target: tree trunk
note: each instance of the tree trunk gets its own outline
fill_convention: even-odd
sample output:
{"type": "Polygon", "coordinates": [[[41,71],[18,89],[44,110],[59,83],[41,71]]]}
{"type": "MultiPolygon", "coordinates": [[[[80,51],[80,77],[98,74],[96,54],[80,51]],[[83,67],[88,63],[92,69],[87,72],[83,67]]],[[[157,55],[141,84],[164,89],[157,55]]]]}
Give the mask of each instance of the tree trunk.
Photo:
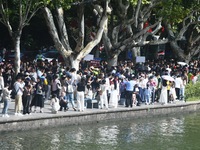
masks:
{"type": "Polygon", "coordinates": [[[134,61],[136,57],[141,55],[140,52],[140,47],[134,47],[132,50],[132,58],[134,61]]]}
{"type": "Polygon", "coordinates": [[[181,60],[181,61],[185,61],[186,56],[187,57],[184,53],[184,50],[183,50],[178,46],[177,42],[173,41],[170,41],[170,45],[175,55],[179,57],[177,58],[181,60]]]}
{"type": "Polygon", "coordinates": [[[109,67],[116,66],[118,65],[118,55],[116,53],[114,56],[109,59],[108,64],[109,67]]]}
{"type": "Polygon", "coordinates": [[[74,69],[79,70],[79,66],[80,60],[76,59],[75,60],[72,56],[71,58],[70,56],[71,68],[76,68],[74,69]]]}
{"type": "Polygon", "coordinates": [[[20,36],[15,36],[17,37],[13,38],[14,47],[15,53],[14,68],[15,66],[14,71],[15,69],[15,75],[17,75],[20,71],[20,36]]]}

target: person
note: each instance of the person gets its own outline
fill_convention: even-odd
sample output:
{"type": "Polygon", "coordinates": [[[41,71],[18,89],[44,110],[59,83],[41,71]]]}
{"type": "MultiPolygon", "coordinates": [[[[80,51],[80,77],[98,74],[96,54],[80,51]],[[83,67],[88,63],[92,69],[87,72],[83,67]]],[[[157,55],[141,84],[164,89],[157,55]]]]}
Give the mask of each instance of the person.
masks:
{"type": "Polygon", "coordinates": [[[67,75],[65,82],[66,86],[66,96],[67,100],[71,103],[71,105],[75,112],[76,110],[74,102],[74,92],[73,94],[74,89],[73,85],[71,84],[73,84],[72,79],[71,77],[73,76],[67,75]]]}
{"type": "Polygon", "coordinates": [[[8,110],[9,102],[11,100],[10,96],[11,92],[11,90],[9,90],[9,84],[6,84],[2,91],[2,98],[4,105],[2,112],[2,117],[9,117],[7,110],[8,110]]]}
{"type": "Polygon", "coordinates": [[[119,85],[118,78],[116,75],[112,81],[113,84],[111,84],[111,90],[110,97],[109,106],[112,107],[117,108],[118,107],[119,93],[119,85]]]}
{"type": "Polygon", "coordinates": [[[146,87],[148,80],[147,76],[145,74],[141,74],[139,77],[139,82],[138,83],[139,89],[139,93],[142,100],[142,102],[146,102],[145,99],[146,99],[145,95],[145,91],[147,87],[146,87]]]}
{"type": "Polygon", "coordinates": [[[34,97],[31,103],[31,107],[34,106],[35,106],[34,113],[36,113],[36,109],[38,105],[40,108],[40,113],[43,113],[44,102],[43,93],[43,83],[40,78],[37,78],[38,81],[37,82],[35,86],[36,90],[35,88],[35,92],[36,92],[34,97]]]}
{"type": "Polygon", "coordinates": [[[65,112],[69,109],[68,105],[68,101],[66,95],[66,94],[67,93],[63,92],[62,91],[59,104],[60,106],[60,111],[62,111],[64,107],[64,110],[65,112]]]}
{"type": "Polygon", "coordinates": [[[87,102],[88,100],[92,100],[93,98],[93,93],[91,85],[87,84],[85,91],[85,108],[87,108],[87,102]]]}
{"type": "Polygon", "coordinates": [[[32,98],[32,93],[33,95],[32,89],[32,85],[29,83],[27,83],[24,88],[22,99],[23,109],[23,114],[30,114],[30,106],[32,98]]]}
{"type": "Polygon", "coordinates": [[[168,103],[168,93],[167,89],[168,91],[167,86],[167,80],[164,80],[163,78],[162,83],[161,94],[160,95],[159,102],[163,105],[168,103]]]}
{"type": "Polygon", "coordinates": [[[83,78],[82,76],[81,80],[77,85],[77,98],[78,110],[80,111],[84,111],[84,98],[85,88],[86,84],[84,76],[83,78]]]}
{"type": "Polygon", "coordinates": [[[155,95],[156,83],[154,79],[154,76],[150,76],[149,79],[149,81],[147,82],[149,85],[150,90],[151,88],[151,104],[154,104],[155,102],[155,95]]]}
{"type": "Polygon", "coordinates": [[[57,95],[57,98],[59,98],[60,94],[61,87],[62,89],[61,83],[59,79],[59,77],[56,73],[53,77],[53,79],[51,83],[51,87],[52,95],[55,94],[57,95]]]}
{"type": "Polygon", "coordinates": [[[99,108],[103,109],[105,104],[105,108],[108,109],[108,104],[107,95],[107,91],[106,80],[102,80],[101,85],[100,83],[100,88],[99,92],[100,96],[100,101],[101,107],[99,108]]]}
{"type": "Polygon", "coordinates": [[[0,96],[1,98],[3,87],[4,89],[4,78],[2,74],[3,73],[3,69],[1,67],[0,69],[0,96]]]}
{"type": "Polygon", "coordinates": [[[174,83],[175,81],[175,89],[177,98],[175,99],[180,100],[180,92],[181,84],[183,83],[182,79],[180,75],[178,75],[177,78],[176,77],[174,83]]]}
{"type": "Polygon", "coordinates": [[[60,107],[59,103],[59,99],[58,99],[56,94],[53,94],[52,97],[50,104],[50,105],[52,108],[52,112],[53,114],[57,114],[58,111],[60,107]]]}
{"type": "Polygon", "coordinates": [[[149,83],[146,84],[145,93],[145,104],[148,105],[151,103],[151,95],[152,91],[150,87],[149,88],[149,83]]]}
{"type": "Polygon", "coordinates": [[[177,95],[176,97],[175,84],[172,80],[171,85],[171,87],[169,93],[169,102],[173,103],[174,102],[175,102],[177,95]]]}
{"type": "Polygon", "coordinates": [[[132,95],[134,88],[134,87],[136,83],[135,78],[134,74],[131,78],[130,76],[128,81],[123,81],[125,82],[126,92],[126,98],[125,107],[130,107],[128,106],[132,107],[133,102],[132,101],[132,95]]]}
{"type": "Polygon", "coordinates": [[[24,84],[22,83],[22,79],[20,75],[17,75],[16,77],[16,81],[13,86],[14,86],[16,92],[15,101],[15,115],[22,116],[23,116],[21,112],[22,108],[22,99],[24,84]]]}
{"type": "Polygon", "coordinates": [[[183,81],[180,88],[180,100],[184,100],[185,96],[185,89],[187,82],[187,80],[185,76],[182,76],[182,81],[183,81]]]}
{"type": "Polygon", "coordinates": [[[157,85],[156,88],[155,94],[156,100],[157,103],[158,101],[161,93],[162,79],[159,73],[156,73],[157,81],[158,81],[156,85],[157,85]]]}
{"type": "Polygon", "coordinates": [[[140,106],[141,102],[142,104],[142,99],[140,94],[138,93],[140,92],[139,85],[137,84],[135,84],[133,92],[133,100],[134,98],[134,94],[136,98],[136,102],[135,103],[133,102],[134,105],[139,106],[140,106]]]}
{"type": "Polygon", "coordinates": [[[45,58],[40,50],[39,52],[36,56],[36,60],[38,61],[39,60],[40,61],[44,59],[45,59],[45,58]]]}
{"type": "Polygon", "coordinates": [[[76,92],[77,87],[76,86],[78,82],[77,81],[77,73],[75,72],[77,72],[75,68],[71,68],[69,72],[70,72],[71,80],[72,86],[73,84],[73,90],[74,88],[73,93],[73,99],[76,100],[77,98],[77,92],[76,94],[77,90],[76,92]]]}

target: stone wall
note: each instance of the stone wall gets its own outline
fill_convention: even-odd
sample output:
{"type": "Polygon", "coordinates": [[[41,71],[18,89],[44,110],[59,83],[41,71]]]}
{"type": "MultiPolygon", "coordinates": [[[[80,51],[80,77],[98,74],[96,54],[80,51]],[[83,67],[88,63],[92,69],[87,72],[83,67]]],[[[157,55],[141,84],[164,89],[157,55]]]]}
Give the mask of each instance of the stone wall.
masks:
{"type": "Polygon", "coordinates": [[[175,114],[179,113],[179,114],[198,111],[200,108],[200,102],[191,102],[193,103],[188,103],[173,105],[148,106],[144,107],[126,108],[115,109],[103,110],[97,110],[92,112],[81,112],[74,114],[58,115],[60,114],[52,115],[44,115],[40,117],[35,117],[31,116],[28,118],[15,118],[7,120],[1,120],[0,123],[0,131],[12,131],[23,130],[36,129],[41,128],[39,129],[50,127],[61,126],[74,125],[81,124],[96,123],[108,120],[120,119],[141,118],[159,116],[163,116],[175,114]]]}

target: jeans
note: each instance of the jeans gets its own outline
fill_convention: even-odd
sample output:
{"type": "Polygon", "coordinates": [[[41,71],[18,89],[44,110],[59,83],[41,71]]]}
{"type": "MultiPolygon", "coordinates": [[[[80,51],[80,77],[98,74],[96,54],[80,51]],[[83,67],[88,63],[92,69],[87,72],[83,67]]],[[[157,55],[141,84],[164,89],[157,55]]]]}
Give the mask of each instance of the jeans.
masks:
{"type": "Polygon", "coordinates": [[[185,94],[185,88],[180,88],[180,99],[183,100],[185,95],[184,92],[185,94]]]}
{"type": "Polygon", "coordinates": [[[45,88],[45,100],[49,100],[50,99],[51,91],[51,85],[46,85],[45,88]]]}
{"type": "Polygon", "coordinates": [[[152,93],[150,92],[152,91],[146,88],[145,89],[145,102],[147,103],[151,103],[151,95],[152,93]]]}
{"type": "Polygon", "coordinates": [[[71,103],[73,109],[74,108],[75,108],[74,100],[73,97],[73,93],[66,93],[67,100],[71,103]]]}
{"type": "Polygon", "coordinates": [[[2,111],[2,114],[7,114],[8,107],[9,103],[9,101],[5,99],[4,102],[4,107],[2,111]]]}
{"type": "Polygon", "coordinates": [[[145,102],[145,87],[144,89],[140,88],[139,87],[139,92],[142,102],[145,102]]]}

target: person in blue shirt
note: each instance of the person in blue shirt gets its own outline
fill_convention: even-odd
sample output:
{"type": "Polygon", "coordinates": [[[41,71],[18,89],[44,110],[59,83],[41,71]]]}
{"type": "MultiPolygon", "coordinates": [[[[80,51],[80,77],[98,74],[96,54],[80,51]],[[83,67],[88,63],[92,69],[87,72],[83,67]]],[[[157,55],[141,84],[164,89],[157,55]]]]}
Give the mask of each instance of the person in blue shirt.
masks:
{"type": "Polygon", "coordinates": [[[136,83],[135,76],[133,75],[129,77],[128,81],[124,81],[125,86],[126,90],[126,96],[125,107],[130,107],[128,106],[132,107],[133,105],[132,95],[134,90],[134,87],[136,83]]]}

